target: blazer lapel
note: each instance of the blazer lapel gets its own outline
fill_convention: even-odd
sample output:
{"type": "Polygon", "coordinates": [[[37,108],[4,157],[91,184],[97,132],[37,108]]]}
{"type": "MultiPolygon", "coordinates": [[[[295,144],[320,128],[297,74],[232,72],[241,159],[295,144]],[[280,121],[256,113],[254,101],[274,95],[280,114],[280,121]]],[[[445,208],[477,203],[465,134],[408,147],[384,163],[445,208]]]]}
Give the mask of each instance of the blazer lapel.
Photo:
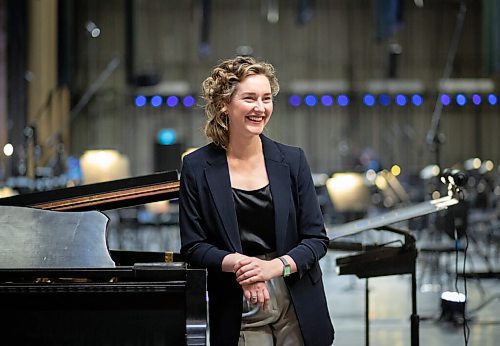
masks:
{"type": "Polygon", "coordinates": [[[234,251],[241,253],[242,249],[233,197],[230,182],[229,172],[227,164],[227,160],[224,152],[220,152],[222,156],[218,157],[215,161],[209,162],[210,166],[205,169],[205,175],[219,215],[221,219],[230,243],[234,251]]]}
{"type": "Polygon", "coordinates": [[[276,145],[273,141],[262,135],[261,137],[263,145],[264,154],[266,162],[266,167],[270,184],[273,200],[275,213],[276,250],[279,256],[285,252],[285,243],[287,227],[287,223],[289,214],[290,192],[290,187],[291,183],[289,166],[283,162],[284,158],[282,153],[278,149],[276,145]]]}

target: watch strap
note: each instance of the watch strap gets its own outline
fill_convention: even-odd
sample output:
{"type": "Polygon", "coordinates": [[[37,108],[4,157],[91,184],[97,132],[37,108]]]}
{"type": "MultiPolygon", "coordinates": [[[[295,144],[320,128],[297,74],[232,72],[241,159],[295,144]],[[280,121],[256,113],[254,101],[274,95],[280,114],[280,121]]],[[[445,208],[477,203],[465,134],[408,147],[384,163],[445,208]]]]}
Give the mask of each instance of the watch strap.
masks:
{"type": "Polygon", "coordinates": [[[291,267],[287,260],[283,257],[278,257],[278,258],[283,264],[284,265],[283,270],[282,276],[285,277],[290,275],[291,273],[291,267]]]}

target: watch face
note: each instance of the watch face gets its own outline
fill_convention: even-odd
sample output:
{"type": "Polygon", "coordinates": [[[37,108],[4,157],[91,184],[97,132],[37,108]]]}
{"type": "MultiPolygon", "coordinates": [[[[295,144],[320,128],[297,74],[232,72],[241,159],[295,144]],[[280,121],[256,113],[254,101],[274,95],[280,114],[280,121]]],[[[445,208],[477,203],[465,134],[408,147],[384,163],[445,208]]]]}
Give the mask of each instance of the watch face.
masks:
{"type": "Polygon", "coordinates": [[[287,276],[291,274],[291,269],[289,265],[288,265],[284,267],[284,276],[287,276]]]}

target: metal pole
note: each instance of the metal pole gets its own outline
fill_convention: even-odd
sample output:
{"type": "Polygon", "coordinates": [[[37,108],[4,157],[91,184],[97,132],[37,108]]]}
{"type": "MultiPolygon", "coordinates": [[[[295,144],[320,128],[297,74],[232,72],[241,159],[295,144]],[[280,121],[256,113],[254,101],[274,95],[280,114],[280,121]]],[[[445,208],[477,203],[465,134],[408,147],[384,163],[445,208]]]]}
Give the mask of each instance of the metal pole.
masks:
{"type": "Polygon", "coordinates": [[[369,346],[369,282],[368,278],[366,278],[365,283],[365,331],[365,346],[369,346]]]}
{"type": "Polygon", "coordinates": [[[417,313],[417,293],[416,274],[414,269],[411,275],[412,285],[412,304],[411,327],[411,346],[419,346],[419,317],[417,313]]]}

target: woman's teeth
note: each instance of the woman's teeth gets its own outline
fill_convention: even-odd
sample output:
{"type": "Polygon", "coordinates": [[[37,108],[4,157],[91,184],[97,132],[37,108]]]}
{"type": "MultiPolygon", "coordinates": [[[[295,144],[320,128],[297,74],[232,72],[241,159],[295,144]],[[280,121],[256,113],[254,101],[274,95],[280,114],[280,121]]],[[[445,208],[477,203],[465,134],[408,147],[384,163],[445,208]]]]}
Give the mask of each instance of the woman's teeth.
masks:
{"type": "Polygon", "coordinates": [[[263,117],[253,116],[249,116],[248,118],[253,121],[260,121],[264,118],[263,117]]]}

